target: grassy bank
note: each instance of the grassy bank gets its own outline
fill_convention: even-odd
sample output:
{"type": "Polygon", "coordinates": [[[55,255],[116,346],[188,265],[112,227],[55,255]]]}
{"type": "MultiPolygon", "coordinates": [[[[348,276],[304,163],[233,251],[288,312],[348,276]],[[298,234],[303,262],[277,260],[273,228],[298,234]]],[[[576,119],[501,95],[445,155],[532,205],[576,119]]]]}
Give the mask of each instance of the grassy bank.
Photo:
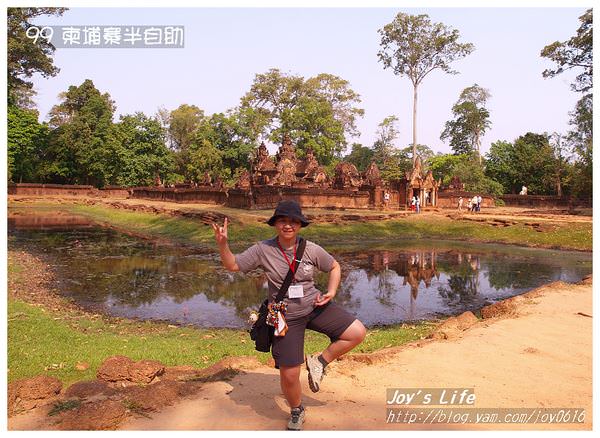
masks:
{"type": "MultiPolygon", "coordinates": [[[[180,327],[157,322],[131,320],[123,318],[109,318],[101,315],[86,313],[65,305],[60,305],[60,301],[32,304],[14,297],[25,296],[40,288],[37,263],[31,258],[26,264],[9,251],[8,264],[9,283],[8,316],[8,381],[45,374],[57,377],[66,385],[79,380],[94,379],[99,366],[108,356],[125,355],[135,360],[148,359],[157,360],[168,366],[188,365],[200,368],[207,367],[225,357],[250,355],[255,356],[264,364],[271,355],[256,352],[247,332],[240,329],[201,329],[193,327],[180,327]],[[78,362],[87,362],[90,368],[80,371],[75,368],[78,362]]],[[[370,352],[388,346],[395,346],[427,336],[435,326],[431,322],[371,329],[365,340],[354,352],[370,352]]],[[[306,352],[322,350],[328,343],[328,339],[323,335],[308,330],[306,338],[306,352]]]]}
{"type": "MultiPolygon", "coordinates": [[[[44,374],[58,377],[66,387],[75,381],[94,379],[98,368],[104,359],[113,355],[125,355],[135,360],[148,359],[157,360],[168,366],[188,365],[200,368],[208,366],[225,357],[231,356],[254,355],[262,362],[266,362],[271,355],[256,352],[248,335],[244,330],[222,329],[200,329],[189,327],[176,327],[158,323],[122,320],[115,324],[101,318],[74,316],[64,311],[52,311],[17,300],[8,301],[8,381],[44,374]],[[78,371],[75,367],[78,362],[88,362],[88,370],[78,371]]],[[[366,339],[354,352],[370,352],[388,346],[395,346],[425,337],[432,329],[433,324],[420,324],[371,329],[366,339]]],[[[328,343],[328,339],[320,334],[308,330],[306,338],[306,352],[322,350],[328,343]]]]}
{"type": "MultiPolygon", "coordinates": [[[[536,231],[522,221],[516,220],[517,224],[504,227],[496,227],[486,224],[474,222],[453,220],[444,216],[422,215],[393,220],[366,222],[349,222],[342,225],[328,223],[312,225],[301,232],[305,237],[323,243],[329,243],[406,239],[416,240],[424,238],[502,243],[536,247],[592,251],[592,223],[577,223],[557,222],[544,232],[536,231]]],[[[156,238],[163,238],[177,242],[204,245],[213,245],[213,232],[209,226],[190,219],[149,213],[115,209],[98,205],[72,205],[66,207],[69,211],[86,216],[93,220],[109,224],[118,228],[156,238]]],[[[247,219],[240,223],[233,214],[229,235],[232,245],[243,246],[255,241],[271,237],[273,233],[271,227],[257,221],[263,216],[258,217],[256,223],[248,223],[247,219]]]]}

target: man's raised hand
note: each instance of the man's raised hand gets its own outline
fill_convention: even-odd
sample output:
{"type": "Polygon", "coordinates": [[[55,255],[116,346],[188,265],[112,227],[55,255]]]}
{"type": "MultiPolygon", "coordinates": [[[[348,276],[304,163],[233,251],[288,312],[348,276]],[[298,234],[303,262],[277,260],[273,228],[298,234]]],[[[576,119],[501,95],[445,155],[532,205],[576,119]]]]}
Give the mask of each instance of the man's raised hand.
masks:
{"type": "Polygon", "coordinates": [[[211,224],[213,229],[215,233],[215,239],[218,245],[224,244],[227,243],[228,239],[228,221],[227,217],[225,217],[223,226],[222,227],[215,223],[211,224]]]}

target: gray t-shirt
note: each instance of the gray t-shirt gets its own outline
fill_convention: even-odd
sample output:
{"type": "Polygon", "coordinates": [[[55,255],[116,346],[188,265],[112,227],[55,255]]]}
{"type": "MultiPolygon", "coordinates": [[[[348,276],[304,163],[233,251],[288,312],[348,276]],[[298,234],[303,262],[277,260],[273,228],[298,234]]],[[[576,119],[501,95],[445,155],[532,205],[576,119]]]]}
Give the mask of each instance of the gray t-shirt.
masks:
{"type": "MultiPolygon", "coordinates": [[[[286,319],[290,320],[308,315],[314,308],[314,301],[320,291],[315,287],[313,279],[315,268],[326,273],[332,270],[335,259],[321,247],[313,242],[307,241],[302,260],[296,267],[295,275],[296,285],[303,285],[304,298],[294,298],[290,299],[286,293],[285,301],[288,305],[286,319]]],[[[268,279],[268,291],[269,301],[274,301],[283,282],[289,270],[289,266],[279,247],[276,237],[255,244],[240,254],[235,255],[236,262],[241,272],[246,273],[259,267],[263,268],[268,279]]],[[[294,247],[284,249],[289,261],[293,261],[294,247]]]]}

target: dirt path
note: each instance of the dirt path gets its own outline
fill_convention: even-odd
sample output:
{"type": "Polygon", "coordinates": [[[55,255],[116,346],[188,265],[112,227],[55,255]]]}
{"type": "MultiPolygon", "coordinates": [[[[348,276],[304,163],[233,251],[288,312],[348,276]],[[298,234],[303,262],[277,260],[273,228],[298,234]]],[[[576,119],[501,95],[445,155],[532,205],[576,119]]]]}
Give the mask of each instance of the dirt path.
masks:
{"type": "MultiPolygon", "coordinates": [[[[306,371],[302,372],[304,403],[307,408],[306,430],[374,429],[378,430],[421,429],[592,429],[592,317],[592,285],[570,285],[558,282],[526,294],[519,302],[517,315],[496,320],[483,320],[463,333],[460,339],[420,343],[373,355],[369,365],[352,359],[333,363],[320,393],[311,393],[306,382],[306,371]],[[452,425],[386,424],[386,388],[452,388],[473,386],[476,396],[475,408],[586,408],[585,424],[452,425]]],[[[264,367],[244,372],[228,382],[216,382],[205,385],[199,397],[183,401],[147,418],[133,418],[122,424],[121,429],[134,430],[180,430],[283,429],[287,420],[288,408],[280,391],[277,370],[264,367]]]]}
{"type": "MultiPolygon", "coordinates": [[[[157,200],[126,198],[104,198],[80,196],[58,196],[8,195],[9,204],[14,207],[21,205],[35,204],[39,202],[63,204],[80,203],[96,203],[108,206],[113,206],[117,204],[131,208],[147,209],[151,207],[169,212],[181,211],[194,212],[218,211],[226,214],[235,216],[243,222],[265,221],[271,215],[271,209],[261,210],[248,210],[228,208],[219,205],[195,203],[184,204],[157,200]]],[[[479,213],[473,214],[463,211],[462,215],[467,217],[493,219],[516,220],[520,221],[565,222],[592,223],[591,209],[579,209],[582,214],[578,215],[566,214],[566,209],[556,208],[492,207],[494,208],[485,208],[479,213]]],[[[305,208],[305,212],[316,215],[324,214],[329,215],[344,215],[353,214],[361,216],[375,216],[383,214],[400,217],[418,217],[411,213],[398,209],[381,210],[377,209],[369,210],[357,210],[349,209],[343,210],[317,209],[305,208]]],[[[456,209],[448,208],[425,208],[420,216],[441,216],[445,217],[449,214],[455,216],[457,213],[456,209]]]]}

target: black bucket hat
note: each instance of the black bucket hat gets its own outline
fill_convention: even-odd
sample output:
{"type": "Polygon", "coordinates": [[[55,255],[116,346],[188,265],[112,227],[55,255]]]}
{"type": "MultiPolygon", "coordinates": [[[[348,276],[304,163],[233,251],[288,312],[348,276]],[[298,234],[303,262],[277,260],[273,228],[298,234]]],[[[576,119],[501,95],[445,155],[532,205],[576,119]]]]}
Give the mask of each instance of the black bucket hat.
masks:
{"type": "Polygon", "coordinates": [[[275,221],[279,217],[287,217],[301,221],[301,227],[306,227],[311,223],[303,216],[300,205],[296,201],[290,200],[285,200],[279,202],[277,206],[273,215],[267,222],[270,226],[274,226],[275,221]]]}

